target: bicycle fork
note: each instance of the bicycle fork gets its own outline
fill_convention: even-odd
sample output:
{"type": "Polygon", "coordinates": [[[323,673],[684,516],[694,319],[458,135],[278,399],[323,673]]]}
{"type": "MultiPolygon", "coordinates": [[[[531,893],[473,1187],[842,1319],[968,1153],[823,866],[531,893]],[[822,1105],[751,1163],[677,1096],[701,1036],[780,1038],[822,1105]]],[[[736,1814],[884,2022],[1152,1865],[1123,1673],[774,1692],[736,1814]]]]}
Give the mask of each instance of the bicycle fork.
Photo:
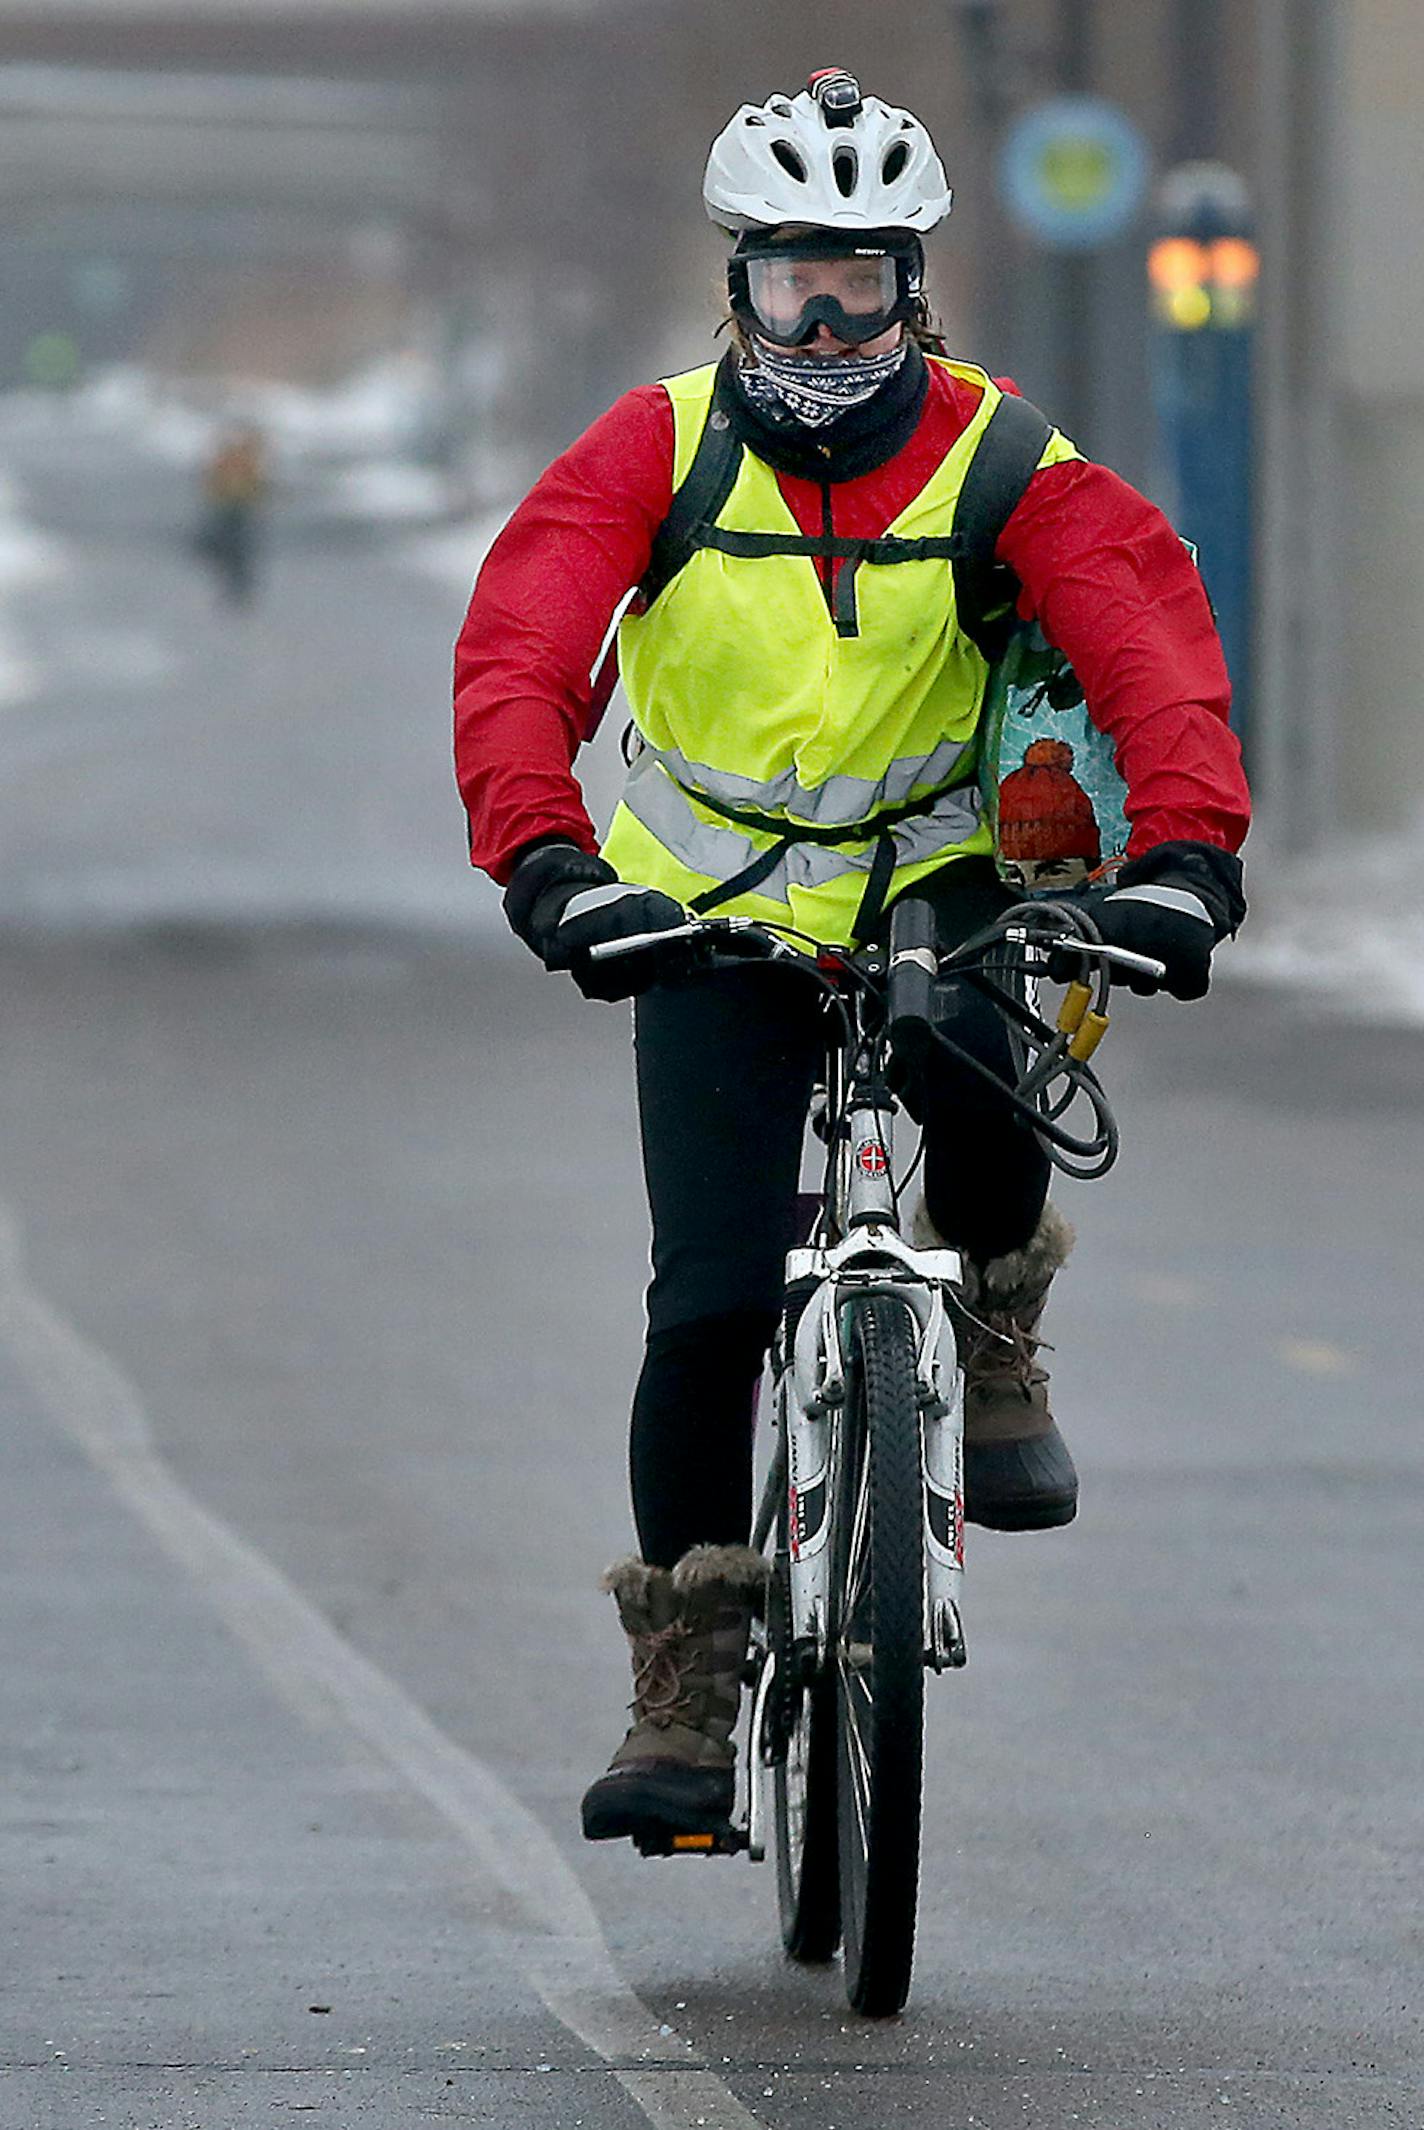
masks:
{"type": "Polygon", "coordinates": [[[903,1303],[916,1321],[916,1394],[920,1414],[925,1532],[925,1662],[938,1672],[965,1663],[961,1600],[964,1566],[963,1446],[963,1380],[945,1289],[963,1273],[958,1253],[947,1249],[918,1250],[905,1243],[893,1226],[867,1223],[831,1249],[795,1249],[788,1258],[788,1281],[818,1280],[796,1325],[792,1350],[783,1357],[780,1393],[787,1451],[787,1520],[792,1644],[804,1672],[819,1671],[827,1661],[831,1634],[831,1521],[846,1394],[846,1370],[841,1328],[841,1306],[856,1293],[887,1293],[903,1303]]]}

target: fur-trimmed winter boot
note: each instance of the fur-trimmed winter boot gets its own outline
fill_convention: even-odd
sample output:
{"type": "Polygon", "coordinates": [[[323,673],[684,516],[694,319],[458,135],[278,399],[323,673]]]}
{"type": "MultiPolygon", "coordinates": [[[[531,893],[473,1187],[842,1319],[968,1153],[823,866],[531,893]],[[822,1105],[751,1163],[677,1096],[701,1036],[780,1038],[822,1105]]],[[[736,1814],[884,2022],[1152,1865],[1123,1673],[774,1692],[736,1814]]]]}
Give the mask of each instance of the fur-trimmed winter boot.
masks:
{"type": "Polygon", "coordinates": [[[763,1601],[767,1567],[764,1557],[747,1546],[697,1546],[668,1571],[632,1557],[615,1564],[603,1578],[603,1588],[612,1593],[631,1646],[634,1688],[632,1725],[603,1776],[588,1789],[582,1801],[583,1832],[589,1841],[672,1833],[716,1832],[728,1823],[734,1806],[734,1729],[751,1622],[763,1601]]]}
{"type": "MultiPolygon", "coordinates": [[[[978,1265],[966,1258],[962,1293],[967,1315],[959,1327],[966,1386],[965,1419],[965,1515],[968,1520],[1001,1531],[1035,1530],[1066,1525],[1076,1515],[1078,1482],[1072,1457],[1048,1407],[1048,1370],[1041,1364],[1038,1331],[1053,1278],[1068,1257],[1074,1240],[1072,1225],[1047,1202],[1034,1234],[1023,1248],[978,1265]]],[[[916,1238],[939,1242],[922,1204],[916,1222],[916,1238]]]]}

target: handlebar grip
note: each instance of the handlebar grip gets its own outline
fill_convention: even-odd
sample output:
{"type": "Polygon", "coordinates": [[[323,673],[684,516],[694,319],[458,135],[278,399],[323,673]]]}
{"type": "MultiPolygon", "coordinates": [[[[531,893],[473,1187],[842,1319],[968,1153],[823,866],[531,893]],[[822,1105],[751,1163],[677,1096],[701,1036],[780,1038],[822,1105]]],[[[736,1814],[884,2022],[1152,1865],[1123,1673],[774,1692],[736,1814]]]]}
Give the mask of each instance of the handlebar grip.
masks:
{"type": "Polygon", "coordinates": [[[939,947],[935,915],[931,904],[911,893],[899,899],[892,909],[889,966],[887,984],[887,1024],[892,1043],[902,1054],[912,1054],[926,1047],[934,1017],[936,983],[939,969],[939,947]]]}
{"type": "Polygon", "coordinates": [[[675,940],[696,940],[709,928],[694,920],[683,925],[656,929],[594,944],[587,951],[590,962],[600,962],[639,952],[651,946],[665,945],[675,940]]]}

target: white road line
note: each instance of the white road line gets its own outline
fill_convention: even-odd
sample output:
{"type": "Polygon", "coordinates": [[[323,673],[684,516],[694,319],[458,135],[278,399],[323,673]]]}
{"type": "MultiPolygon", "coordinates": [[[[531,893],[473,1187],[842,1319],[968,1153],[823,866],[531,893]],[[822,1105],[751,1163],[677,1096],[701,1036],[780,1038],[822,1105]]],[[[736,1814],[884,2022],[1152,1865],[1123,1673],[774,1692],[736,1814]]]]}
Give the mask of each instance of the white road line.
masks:
{"type": "Polygon", "coordinates": [[[27,1279],[17,1221],[0,1205],[0,1337],[53,1418],[86,1453],[173,1560],[185,1568],[293,1709],[325,1730],[342,1725],[439,1812],[514,1906],[511,1956],[556,2020],[611,2064],[613,2074],[657,2130],[758,2130],[757,2123],[716,2075],[696,2062],[685,2039],[663,2030],[616,1971],[588,1896],[539,1822],[480,1760],[446,1736],[392,1680],[348,1643],[273,1564],[191,1497],[158,1456],[139,1396],[106,1355],[57,1312],[27,1279]]]}

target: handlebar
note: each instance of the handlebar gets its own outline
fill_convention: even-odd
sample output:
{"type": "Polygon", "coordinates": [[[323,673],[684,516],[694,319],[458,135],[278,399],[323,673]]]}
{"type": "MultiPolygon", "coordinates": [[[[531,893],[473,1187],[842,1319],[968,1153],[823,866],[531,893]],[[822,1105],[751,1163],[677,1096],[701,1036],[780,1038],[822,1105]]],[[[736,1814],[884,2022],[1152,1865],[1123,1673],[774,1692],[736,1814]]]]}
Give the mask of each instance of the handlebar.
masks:
{"type": "MultiPolygon", "coordinates": [[[[916,1017],[927,1012],[933,984],[941,966],[930,906],[922,899],[906,895],[893,908],[888,994],[892,1020],[898,1016],[916,1017]]],[[[737,939],[743,958],[759,949],[758,959],[793,959],[797,953],[788,940],[755,919],[729,918],[690,918],[685,924],[642,933],[594,945],[588,950],[590,961],[608,960],[677,941],[737,939]]],[[[1046,958],[1058,949],[1128,972],[1147,974],[1160,983],[1168,973],[1162,961],[1075,931],[1037,936],[1027,926],[1003,930],[1002,938],[1035,947],[1046,958]]],[[[1045,903],[1037,914],[1062,913],[1064,905],[1045,903]]]]}
{"type": "Polygon", "coordinates": [[[1087,957],[1099,960],[1110,967],[1149,975],[1159,984],[1165,980],[1168,966],[1157,958],[1100,941],[1094,942],[1080,940],[1071,943],[1071,950],[1087,957]]]}
{"type": "Polygon", "coordinates": [[[620,957],[657,945],[665,945],[678,941],[729,939],[734,937],[744,942],[743,957],[773,959],[797,958],[796,949],[766,926],[752,919],[729,917],[692,917],[684,924],[632,935],[620,939],[598,943],[587,949],[590,961],[602,961],[620,957]]]}
{"type": "Polygon", "coordinates": [[[1088,913],[1070,901],[1043,900],[1012,905],[993,923],[946,954],[940,950],[932,904],[910,891],[892,908],[888,962],[883,974],[847,950],[830,950],[793,928],[733,916],[690,917],[687,923],[593,946],[589,958],[602,961],[679,941],[701,943],[711,967],[752,959],[794,964],[818,984],[839,1011],[848,1040],[852,1030],[843,987],[834,980],[836,968],[861,992],[883,1000],[881,1030],[894,1053],[917,1065],[938,1049],[953,1055],[961,1068],[987,1081],[1033,1131],[1050,1159],[1073,1175],[1102,1175],[1117,1157],[1117,1130],[1105,1097],[1088,1063],[1108,1025],[1108,984],[1115,969],[1165,978],[1165,966],[1154,958],[1104,942],[1088,913]],[[947,1033],[936,995],[945,978],[959,978],[987,997],[1005,1023],[1014,1076],[1007,1081],[947,1033]],[[1063,961],[1075,969],[1054,1024],[1042,1019],[1032,981],[1063,961]],[[1060,1122],[1080,1097],[1087,1102],[1094,1120],[1086,1133],[1060,1122]]]}

